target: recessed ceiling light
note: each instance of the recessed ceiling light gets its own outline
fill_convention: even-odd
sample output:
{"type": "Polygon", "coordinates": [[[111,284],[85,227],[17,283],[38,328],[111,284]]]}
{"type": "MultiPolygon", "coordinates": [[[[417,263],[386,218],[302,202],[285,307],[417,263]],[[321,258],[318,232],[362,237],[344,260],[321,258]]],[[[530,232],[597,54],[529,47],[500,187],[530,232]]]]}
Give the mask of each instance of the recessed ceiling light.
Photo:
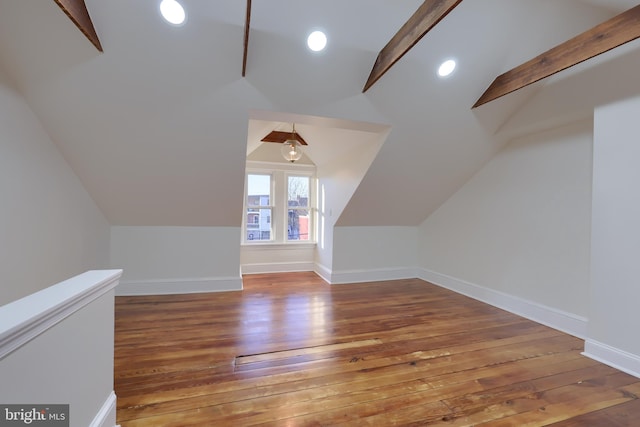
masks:
{"type": "Polygon", "coordinates": [[[307,44],[309,48],[313,51],[322,51],[325,47],[327,42],[327,38],[325,34],[321,31],[314,31],[308,36],[307,40],[307,44]]]}
{"type": "Polygon", "coordinates": [[[174,25],[178,25],[183,24],[186,18],[186,14],[185,10],[181,4],[176,0],[162,0],[160,3],[160,10],[163,17],[166,21],[174,25]]]}
{"type": "Polygon", "coordinates": [[[438,70],[438,75],[441,77],[446,77],[450,75],[455,70],[456,66],[456,61],[451,59],[446,61],[441,64],[438,70]]]}

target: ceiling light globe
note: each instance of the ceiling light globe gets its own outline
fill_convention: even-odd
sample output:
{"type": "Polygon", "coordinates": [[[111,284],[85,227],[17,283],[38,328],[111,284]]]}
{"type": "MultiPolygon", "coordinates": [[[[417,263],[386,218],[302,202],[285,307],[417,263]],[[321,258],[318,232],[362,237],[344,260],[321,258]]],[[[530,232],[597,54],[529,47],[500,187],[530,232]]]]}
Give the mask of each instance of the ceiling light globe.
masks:
{"type": "Polygon", "coordinates": [[[302,146],[298,141],[293,139],[289,139],[283,143],[283,145],[281,148],[281,153],[284,159],[292,163],[298,160],[302,157],[302,146]]]}

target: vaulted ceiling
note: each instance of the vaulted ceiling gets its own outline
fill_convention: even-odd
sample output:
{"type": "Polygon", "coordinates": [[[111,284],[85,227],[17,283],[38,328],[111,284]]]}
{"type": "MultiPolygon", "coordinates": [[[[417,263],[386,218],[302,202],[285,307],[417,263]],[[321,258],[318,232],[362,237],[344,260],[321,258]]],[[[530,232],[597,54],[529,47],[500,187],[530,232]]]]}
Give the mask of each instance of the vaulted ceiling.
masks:
{"type": "Polygon", "coordinates": [[[290,117],[306,117],[305,139],[313,147],[315,140],[349,138],[349,133],[392,130],[339,220],[341,225],[417,225],[442,204],[513,136],[589,116],[594,106],[616,97],[640,93],[640,44],[636,41],[475,109],[470,109],[496,76],[638,4],[628,0],[463,0],[365,93],[361,91],[381,50],[423,2],[415,0],[284,1],[264,0],[252,4],[250,41],[248,47],[245,78],[242,74],[246,2],[235,0],[182,0],[189,18],[182,27],[165,24],[158,11],[158,0],[85,0],[104,53],[99,53],[53,1],[0,0],[0,67],[22,94],[111,223],[127,225],[189,225],[240,226],[246,152],[265,134],[251,129],[277,128],[290,117]],[[328,34],[328,46],[322,53],[311,53],[304,44],[307,33],[320,27],[328,34]],[[450,56],[458,60],[458,70],[445,80],[435,76],[438,65],[450,56]]]}

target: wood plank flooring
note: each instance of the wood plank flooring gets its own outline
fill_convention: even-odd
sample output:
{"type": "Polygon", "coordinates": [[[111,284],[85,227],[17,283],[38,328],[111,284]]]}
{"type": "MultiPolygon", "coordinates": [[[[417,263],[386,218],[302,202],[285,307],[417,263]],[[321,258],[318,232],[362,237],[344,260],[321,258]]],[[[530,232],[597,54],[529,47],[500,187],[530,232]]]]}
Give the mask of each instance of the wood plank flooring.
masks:
{"type": "Polygon", "coordinates": [[[640,426],[640,380],[582,356],[583,341],[498,309],[416,279],[329,286],[312,272],[245,276],[243,292],[116,298],[115,388],[118,399],[117,418],[122,427],[161,426],[422,426],[640,426]]]}

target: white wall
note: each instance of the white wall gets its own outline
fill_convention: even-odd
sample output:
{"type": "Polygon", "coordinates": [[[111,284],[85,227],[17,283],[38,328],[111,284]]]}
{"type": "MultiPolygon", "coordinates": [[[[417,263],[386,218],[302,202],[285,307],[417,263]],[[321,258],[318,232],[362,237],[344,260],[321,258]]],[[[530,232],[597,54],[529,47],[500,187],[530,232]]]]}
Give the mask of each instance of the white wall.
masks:
{"type": "Polygon", "coordinates": [[[116,294],[174,293],[234,290],[241,290],[240,265],[240,227],[155,227],[133,226],[112,226],[111,231],[111,267],[125,270],[120,284],[116,290],[116,294]]]}
{"type": "Polygon", "coordinates": [[[0,213],[0,271],[4,272],[0,290],[0,305],[20,298],[89,269],[105,268],[108,264],[109,250],[109,224],[61,155],[22,96],[10,85],[4,73],[0,69],[0,195],[2,202],[0,213]]]}
{"type": "Polygon", "coordinates": [[[334,242],[334,232],[336,223],[363,178],[378,152],[388,136],[389,131],[378,134],[372,134],[370,142],[366,145],[353,152],[343,153],[332,162],[319,166],[317,171],[318,183],[318,241],[315,259],[317,272],[329,280],[333,268],[335,247],[334,242]]]}
{"type": "Polygon", "coordinates": [[[416,277],[417,251],[417,227],[396,226],[376,227],[334,227],[334,239],[333,266],[330,283],[347,283],[416,277]]]}
{"type": "Polygon", "coordinates": [[[419,266],[424,270],[424,278],[447,281],[459,290],[480,290],[490,302],[492,296],[510,296],[512,302],[532,304],[573,317],[585,324],[589,305],[588,296],[591,200],[592,124],[590,120],[520,138],[511,142],[490,161],[466,184],[420,226],[420,247],[419,266]]]}
{"type": "Polygon", "coordinates": [[[640,375],[640,352],[638,304],[640,300],[640,263],[637,258],[640,253],[640,152],[640,98],[635,98],[597,108],[595,114],[593,183],[593,208],[591,268],[591,302],[589,310],[589,338],[586,349],[590,353],[599,353],[601,357],[611,360],[622,355],[618,363],[640,375]]]}

